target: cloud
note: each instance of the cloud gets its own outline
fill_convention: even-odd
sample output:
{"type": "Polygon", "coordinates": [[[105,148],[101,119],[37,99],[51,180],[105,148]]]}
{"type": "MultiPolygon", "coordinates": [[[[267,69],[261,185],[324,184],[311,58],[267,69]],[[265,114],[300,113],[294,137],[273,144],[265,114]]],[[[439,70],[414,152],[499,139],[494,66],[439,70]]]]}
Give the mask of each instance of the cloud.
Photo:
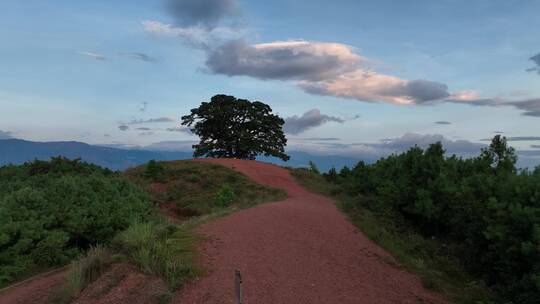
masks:
{"type": "Polygon", "coordinates": [[[173,122],[177,121],[173,118],[167,117],[157,117],[159,118],[141,119],[134,119],[127,123],[127,124],[132,125],[140,124],[153,123],[158,123],[173,122]]]}
{"type": "Polygon", "coordinates": [[[105,134],[102,136],[107,137],[111,137],[111,135],[109,134],[105,134]]]}
{"type": "Polygon", "coordinates": [[[158,151],[191,151],[192,149],[192,145],[196,144],[199,142],[197,141],[188,140],[184,140],[182,141],[167,141],[157,142],[144,147],[144,149],[158,151]]]}
{"type": "Polygon", "coordinates": [[[536,148],[540,149],[540,145],[530,145],[531,148],[536,148]]]}
{"type": "Polygon", "coordinates": [[[521,114],[527,116],[540,117],[540,98],[521,100],[514,101],[499,97],[486,97],[488,98],[479,97],[477,93],[472,91],[467,91],[454,94],[452,94],[445,102],[455,103],[466,104],[474,106],[487,106],[496,107],[509,106],[523,111],[525,111],[521,114]]]}
{"type": "Polygon", "coordinates": [[[252,45],[242,40],[234,40],[208,51],[206,65],[210,72],[231,76],[248,76],[260,79],[295,80],[300,88],[309,93],[319,95],[327,95],[354,99],[367,102],[385,102],[399,104],[410,104],[423,103],[443,99],[450,96],[447,86],[441,83],[422,79],[414,80],[404,80],[397,77],[376,73],[367,68],[370,60],[356,53],[352,47],[344,44],[300,40],[282,41],[252,45]]]}
{"type": "Polygon", "coordinates": [[[180,37],[190,46],[207,50],[226,41],[239,38],[244,36],[246,31],[234,22],[224,22],[227,21],[234,21],[234,17],[239,16],[239,10],[236,0],[166,0],[166,11],[173,17],[174,23],[171,24],[153,20],[148,20],[142,21],[143,30],[153,35],[157,36],[180,37]]]}
{"type": "Polygon", "coordinates": [[[331,137],[312,137],[306,138],[296,137],[292,137],[294,138],[289,138],[289,140],[304,141],[339,141],[340,139],[341,138],[331,137]]]}
{"type": "Polygon", "coordinates": [[[434,122],[435,124],[444,125],[448,125],[452,124],[451,122],[447,121],[438,121],[434,122]]]}
{"type": "Polygon", "coordinates": [[[455,154],[464,157],[471,157],[479,154],[481,149],[486,147],[487,145],[483,143],[477,143],[465,140],[451,140],[439,134],[425,134],[407,133],[399,137],[383,139],[378,142],[366,143],[346,143],[324,142],[314,142],[290,141],[289,149],[323,155],[335,155],[352,157],[356,157],[362,159],[371,159],[375,160],[396,153],[400,153],[405,151],[416,145],[424,149],[436,142],[441,142],[448,155],[455,154]]]}
{"type": "Polygon", "coordinates": [[[524,111],[523,115],[536,117],[540,117],[540,98],[536,99],[532,99],[519,101],[512,102],[510,100],[509,102],[505,102],[504,105],[508,106],[512,106],[516,108],[524,111]]]}
{"type": "Polygon", "coordinates": [[[147,102],[142,102],[138,107],[139,112],[146,112],[148,104],[147,102]]]}
{"type": "Polygon", "coordinates": [[[193,48],[202,49],[208,51],[216,46],[221,45],[226,41],[238,39],[246,35],[247,31],[245,29],[236,27],[222,26],[215,27],[210,29],[201,27],[177,27],[163,22],[148,20],[146,20],[141,23],[144,31],[149,33],[154,36],[159,37],[176,37],[180,38],[189,46],[193,48]]]}
{"type": "MultiPolygon", "coordinates": [[[[168,117],[156,117],[158,118],[142,119],[132,119],[131,121],[127,122],[119,123],[121,124],[117,127],[122,131],[126,131],[130,129],[130,126],[135,125],[147,124],[160,123],[164,123],[175,122],[176,120],[172,118],[168,117]]],[[[140,135],[149,135],[153,134],[152,130],[158,130],[147,127],[136,127],[138,128],[134,128],[134,130],[142,131],[146,131],[139,134],[140,135]]],[[[146,103],[144,103],[144,110],[146,107],[146,103]]],[[[142,108],[140,108],[139,111],[142,111],[142,108]]]]}
{"type": "Polygon", "coordinates": [[[441,142],[448,153],[452,154],[465,155],[479,153],[480,149],[486,146],[485,144],[472,142],[467,140],[451,140],[439,134],[427,134],[425,135],[413,133],[407,133],[402,136],[397,138],[382,139],[380,144],[373,144],[371,145],[380,149],[389,150],[395,152],[404,151],[415,145],[424,148],[428,147],[431,144],[437,142],[441,142]]]}
{"type": "Polygon", "coordinates": [[[306,112],[301,116],[297,116],[297,115],[285,118],[284,131],[290,134],[298,134],[315,127],[320,126],[328,122],[335,122],[342,123],[346,121],[342,118],[326,115],[321,113],[319,109],[313,109],[306,112]]]}
{"type": "Polygon", "coordinates": [[[519,136],[517,137],[506,137],[507,141],[540,141],[540,136],[519,136]]]}
{"type": "Polygon", "coordinates": [[[158,61],[157,58],[155,58],[143,53],[133,52],[135,53],[120,53],[120,55],[125,57],[133,59],[151,63],[155,63],[158,61]]]}
{"type": "Polygon", "coordinates": [[[0,140],[5,139],[9,139],[13,138],[12,136],[12,132],[6,131],[4,131],[0,130],[0,140]]]}
{"type": "Polygon", "coordinates": [[[243,75],[263,79],[280,79],[321,80],[355,70],[364,59],[353,52],[351,47],[343,44],[301,41],[278,41],[270,43],[251,45],[242,40],[234,40],[210,51],[207,58],[206,65],[213,73],[231,76],[243,75]]]}
{"type": "Polygon", "coordinates": [[[530,72],[534,72],[536,71],[539,75],[540,73],[540,53],[539,53],[528,59],[532,61],[533,61],[536,66],[528,69],[526,70],[530,72]]]}
{"type": "Polygon", "coordinates": [[[407,105],[414,104],[418,104],[440,100],[449,96],[447,85],[436,82],[421,79],[409,81],[392,76],[385,75],[362,69],[356,71],[337,76],[337,77],[314,82],[308,81],[300,81],[299,86],[309,93],[314,94],[332,96],[355,99],[360,101],[369,102],[382,102],[407,105]]]}
{"type": "Polygon", "coordinates": [[[92,52],[81,52],[81,54],[93,59],[98,60],[106,60],[107,58],[107,57],[101,54],[92,52]]]}
{"type": "MultiPolygon", "coordinates": [[[[167,0],[166,9],[175,21],[172,25],[158,21],[148,20],[142,22],[144,30],[155,35],[183,37],[190,45],[203,49],[206,53],[206,71],[211,73],[232,76],[246,76],[264,80],[292,81],[301,89],[310,94],[330,96],[353,99],[364,102],[412,105],[442,103],[459,103],[480,106],[511,106],[524,111],[523,115],[540,117],[539,103],[537,99],[515,101],[496,97],[477,98],[472,96],[469,92],[451,92],[446,84],[428,79],[416,79],[410,80],[373,71],[370,67],[374,61],[359,54],[355,48],[341,43],[300,40],[276,41],[266,43],[252,44],[245,41],[246,32],[242,29],[224,26],[224,21],[234,19],[238,14],[238,5],[236,0],[167,0]]],[[[540,67],[540,54],[529,58],[540,67]]]]}
{"type": "Polygon", "coordinates": [[[301,40],[281,41],[258,44],[250,44],[243,40],[233,40],[214,48],[207,49],[206,67],[210,73],[232,76],[247,76],[264,80],[294,81],[298,87],[311,94],[348,98],[366,102],[379,102],[408,105],[431,104],[444,102],[493,107],[508,106],[524,111],[522,115],[540,117],[540,99],[512,100],[500,97],[480,97],[475,91],[450,92],[447,85],[439,82],[424,79],[408,80],[372,71],[369,67],[371,60],[358,54],[354,48],[344,44],[301,40]]]}
{"type": "Polygon", "coordinates": [[[540,150],[520,150],[518,151],[517,152],[518,156],[520,155],[527,156],[531,156],[536,157],[540,156],[540,150]]]}
{"type": "Polygon", "coordinates": [[[154,134],[154,132],[150,131],[144,131],[146,132],[142,132],[137,135],[141,136],[150,136],[154,134]]]}
{"type": "MultiPolygon", "coordinates": [[[[509,136],[511,137],[506,137],[506,140],[509,141],[540,141],[540,136],[514,136],[516,137],[509,136]]],[[[489,138],[483,138],[485,139],[481,139],[481,141],[490,141],[493,139],[489,138]]]]}
{"type": "Polygon", "coordinates": [[[184,27],[193,26],[203,26],[209,28],[213,28],[224,19],[238,15],[239,11],[236,0],[166,0],[166,6],[167,12],[172,16],[176,25],[184,27]]]}
{"type": "Polygon", "coordinates": [[[166,131],[173,132],[180,132],[188,134],[192,134],[191,129],[187,127],[181,126],[175,126],[177,127],[167,128],[166,131]]]}

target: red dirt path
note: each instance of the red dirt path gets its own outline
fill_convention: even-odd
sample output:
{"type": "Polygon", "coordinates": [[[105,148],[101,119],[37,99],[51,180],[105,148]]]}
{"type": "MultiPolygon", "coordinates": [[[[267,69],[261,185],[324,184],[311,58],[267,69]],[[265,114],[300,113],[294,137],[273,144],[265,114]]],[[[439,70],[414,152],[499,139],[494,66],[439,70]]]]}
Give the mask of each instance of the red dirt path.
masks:
{"type": "Polygon", "coordinates": [[[228,159],[205,159],[201,160],[232,167],[259,183],[283,189],[289,194],[289,198],[280,202],[264,204],[253,208],[241,211],[201,226],[198,232],[210,238],[201,247],[201,264],[209,271],[208,275],[188,285],[174,298],[174,303],[188,304],[197,303],[234,303],[234,287],[233,274],[235,269],[239,269],[243,275],[244,304],[267,303],[275,304],[324,303],[356,304],[393,303],[445,303],[440,296],[424,289],[418,277],[398,268],[393,258],[356,229],[335,206],[330,199],[308,192],[297,183],[287,170],[274,165],[259,162],[228,159]]]}
{"type": "Polygon", "coordinates": [[[38,275],[26,280],[13,285],[0,291],[0,304],[42,304],[49,303],[50,299],[49,298],[56,290],[60,286],[64,283],[67,271],[64,267],[56,270],[38,275]]]}

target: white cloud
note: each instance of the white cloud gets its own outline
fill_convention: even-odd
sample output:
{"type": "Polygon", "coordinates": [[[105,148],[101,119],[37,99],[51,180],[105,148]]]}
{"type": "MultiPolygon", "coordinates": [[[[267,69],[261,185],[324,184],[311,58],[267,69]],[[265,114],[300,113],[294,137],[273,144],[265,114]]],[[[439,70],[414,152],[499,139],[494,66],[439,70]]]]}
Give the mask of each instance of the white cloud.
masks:
{"type": "Polygon", "coordinates": [[[141,22],[144,31],[156,36],[167,37],[178,37],[184,39],[186,43],[193,47],[206,49],[214,45],[217,45],[221,43],[225,40],[236,39],[246,34],[245,29],[222,26],[207,28],[199,26],[180,27],[158,21],[146,20],[141,22]]]}
{"type": "Polygon", "coordinates": [[[367,102],[384,102],[398,104],[414,104],[440,100],[449,96],[447,85],[427,80],[406,80],[396,77],[377,73],[369,70],[366,66],[370,60],[356,53],[352,47],[344,44],[300,40],[288,41],[277,41],[269,43],[251,45],[242,40],[235,40],[224,44],[217,48],[208,51],[206,65],[213,73],[231,76],[242,75],[263,79],[296,80],[299,87],[311,94],[326,95],[349,98],[367,102]]]}
{"type": "Polygon", "coordinates": [[[209,51],[206,64],[212,72],[231,76],[244,75],[262,79],[281,79],[318,80],[333,77],[349,71],[355,70],[364,59],[360,56],[354,53],[351,47],[343,44],[305,41],[301,40],[293,41],[279,41],[268,43],[251,45],[242,40],[234,40],[209,51]]]}
{"type": "Polygon", "coordinates": [[[5,139],[9,139],[13,138],[12,136],[12,132],[6,131],[4,131],[0,130],[0,140],[5,139]]]}
{"type": "Polygon", "coordinates": [[[90,58],[97,60],[106,60],[107,58],[106,56],[98,53],[92,52],[80,52],[80,54],[84,55],[90,58]]]}
{"type": "Polygon", "coordinates": [[[157,117],[159,118],[141,119],[134,119],[127,123],[127,124],[132,125],[142,124],[153,123],[158,123],[173,122],[177,121],[173,118],[167,117],[157,117]]]}

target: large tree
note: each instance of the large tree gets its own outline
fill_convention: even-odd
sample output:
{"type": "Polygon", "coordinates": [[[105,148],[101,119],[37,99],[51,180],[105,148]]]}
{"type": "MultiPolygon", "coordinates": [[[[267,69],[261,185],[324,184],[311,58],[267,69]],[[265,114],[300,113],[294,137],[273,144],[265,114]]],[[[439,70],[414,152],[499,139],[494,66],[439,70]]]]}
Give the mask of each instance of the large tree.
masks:
{"type": "Polygon", "coordinates": [[[191,114],[182,117],[182,124],[191,127],[191,131],[200,137],[200,144],[193,145],[195,157],[205,156],[220,158],[224,157],[244,159],[253,159],[260,154],[277,157],[286,161],[290,157],[283,152],[287,141],[282,129],[285,120],[274,114],[270,106],[260,101],[251,102],[245,99],[238,99],[233,96],[221,95],[214,95],[209,102],[204,102],[197,108],[191,109],[191,114]]]}

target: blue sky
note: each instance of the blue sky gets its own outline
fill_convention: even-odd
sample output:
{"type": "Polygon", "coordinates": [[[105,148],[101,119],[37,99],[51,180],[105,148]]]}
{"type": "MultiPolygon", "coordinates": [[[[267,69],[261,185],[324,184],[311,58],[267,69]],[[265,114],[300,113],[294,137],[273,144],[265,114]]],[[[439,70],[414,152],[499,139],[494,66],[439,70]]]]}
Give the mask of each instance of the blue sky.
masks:
{"type": "MultiPolygon", "coordinates": [[[[540,1],[379,1],[263,1],[219,0],[185,0],[117,1],[3,0],[0,4],[0,134],[32,140],[75,140],[98,144],[147,145],[157,142],[195,140],[188,132],[166,131],[178,125],[177,119],[218,92],[266,102],[287,121],[291,148],[320,153],[349,155],[382,152],[393,149],[389,142],[407,145],[439,138],[451,145],[451,152],[464,154],[479,147],[498,130],[513,140],[511,144],[520,150],[538,150],[540,131],[540,58],[540,41],[535,29],[540,28],[540,1]]],[[[528,158],[540,154],[532,151],[528,158]]]]}

